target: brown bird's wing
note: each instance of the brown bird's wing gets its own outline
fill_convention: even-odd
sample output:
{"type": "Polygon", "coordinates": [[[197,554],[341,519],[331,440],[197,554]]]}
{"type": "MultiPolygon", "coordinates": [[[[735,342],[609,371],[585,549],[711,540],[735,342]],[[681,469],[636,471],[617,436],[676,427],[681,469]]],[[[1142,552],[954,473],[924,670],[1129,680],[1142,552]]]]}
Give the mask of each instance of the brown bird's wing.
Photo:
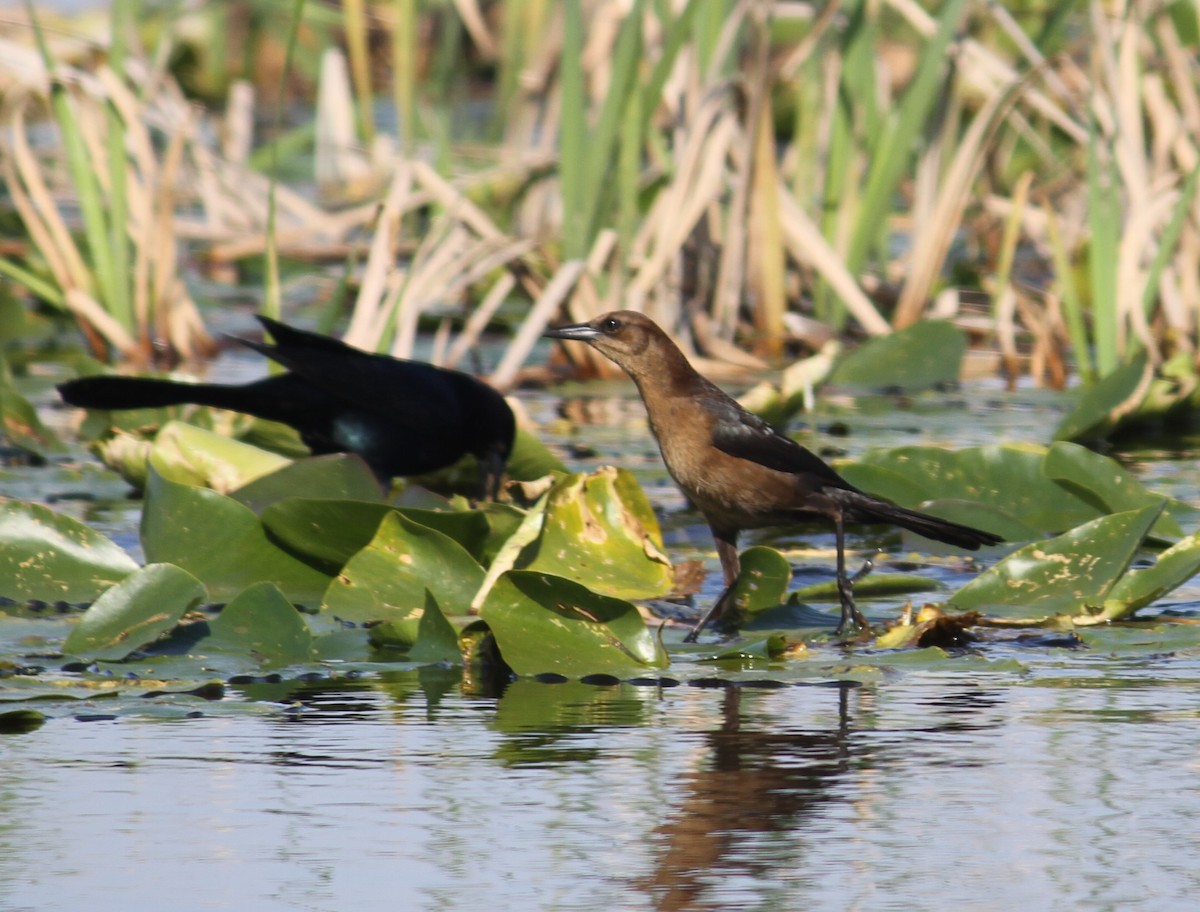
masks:
{"type": "Polygon", "coordinates": [[[713,417],[711,434],[713,447],[729,455],[751,461],[780,472],[812,476],[823,485],[853,491],[857,490],[816,455],[791,439],[777,432],[769,423],[747,411],[731,399],[725,398],[719,401],[707,400],[703,402],[704,407],[713,417]]]}

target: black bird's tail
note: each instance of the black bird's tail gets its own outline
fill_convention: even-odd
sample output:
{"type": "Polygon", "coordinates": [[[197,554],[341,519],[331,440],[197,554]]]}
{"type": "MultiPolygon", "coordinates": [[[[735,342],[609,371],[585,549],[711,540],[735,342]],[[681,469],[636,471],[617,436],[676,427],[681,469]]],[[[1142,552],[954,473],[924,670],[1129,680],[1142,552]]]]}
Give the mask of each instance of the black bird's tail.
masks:
{"type": "Polygon", "coordinates": [[[1003,538],[992,533],[899,506],[856,491],[840,491],[828,491],[843,507],[845,520],[853,522],[894,524],[930,539],[970,550],[975,550],[982,546],[1003,543],[1003,538]]]}
{"type": "Polygon", "coordinates": [[[246,386],[199,383],[186,383],[154,378],[114,376],[95,376],[76,379],[59,385],[58,390],[63,400],[69,404],[85,408],[115,410],[149,408],[186,404],[195,404],[256,414],[252,384],[246,386]]]}

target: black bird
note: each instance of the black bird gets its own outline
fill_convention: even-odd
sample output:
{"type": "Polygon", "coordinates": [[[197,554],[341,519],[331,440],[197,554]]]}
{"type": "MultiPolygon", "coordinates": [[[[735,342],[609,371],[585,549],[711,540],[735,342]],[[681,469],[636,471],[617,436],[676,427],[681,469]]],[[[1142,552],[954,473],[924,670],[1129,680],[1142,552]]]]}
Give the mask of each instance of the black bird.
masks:
{"type": "Polygon", "coordinates": [[[635,311],[606,313],[587,323],[559,327],[545,333],[552,338],[585,341],[624,369],[637,385],[666,466],[681,489],[707,519],[723,569],[725,590],[688,636],[692,641],[709,621],[720,616],[741,568],[736,541],[741,530],[791,524],[812,513],[832,519],[835,528],[838,588],[842,610],[839,635],[849,626],[868,627],[853,601],[853,580],[845,574],[844,523],[892,523],[936,540],[971,550],[1003,541],[999,536],[892,504],[857,489],[813,453],[771,427],[695,371],[681,351],[656,323],[635,311]]]}
{"type": "Polygon", "coordinates": [[[449,466],[468,453],[479,458],[481,495],[495,500],[515,436],[515,419],[501,393],[469,374],[364,351],[327,336],[300,330],[263,316],[256,317],[273,338],[275,345],[242,339],[236,340],[284,366],[287,372],[243,385],[187,383],[151,378],[108,376],[84,377],[57,386],[65,403],[86,408],[113,410],[156,407],[189,403],[231,410],[292,426],[315,455],[343,452],[359,454],[381,480],[427,473],[449,466]]]}

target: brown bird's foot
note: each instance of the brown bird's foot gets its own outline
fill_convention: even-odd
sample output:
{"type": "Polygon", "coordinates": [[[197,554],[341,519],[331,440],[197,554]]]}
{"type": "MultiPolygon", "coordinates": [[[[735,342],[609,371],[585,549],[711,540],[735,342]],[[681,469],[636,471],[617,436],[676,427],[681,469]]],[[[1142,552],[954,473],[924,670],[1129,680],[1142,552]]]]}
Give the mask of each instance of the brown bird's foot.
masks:
{"type": "Polygon", "coordinates": [[[684,642],[693,643],[697,641],[698,636],[706,626],[722,617],[725,611],[733,589],[733,584],[729,584],[709,609],[694,626],[692,630],[685,636],[684,642]]]}
{"type": "Polygon", "coordinates": [[[851,577],[838,577],[838,591],[842,611],[840,623],[836,630],[836,635],[841,636],[847,633],[847,627],[851,626],[856,630],[870,631],[869,624],[857,607],[853,597],[853,589],[854,583],[869,574],[874,567],[873,560],[868,558],[861,569],[851,577]]]}

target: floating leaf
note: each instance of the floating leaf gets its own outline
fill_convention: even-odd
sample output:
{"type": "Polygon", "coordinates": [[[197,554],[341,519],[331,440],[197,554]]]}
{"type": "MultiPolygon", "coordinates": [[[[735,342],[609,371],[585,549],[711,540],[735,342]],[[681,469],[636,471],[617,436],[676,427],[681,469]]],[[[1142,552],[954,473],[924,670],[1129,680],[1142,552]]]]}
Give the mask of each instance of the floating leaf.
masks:
{"type": "Polygon", "coordinates": [[[1053,434],[1054,441],[1103,439],[1125,418],[1135,412],[1148,393],[1155,372],[1147,352],[1143,350],[1083,391],[1075,407],[1063,420],[1053,434]]]}
{"type": "Polygon", "coordinates": [[[0,592],[11,598],[41,599],[46,601],[89,602],[137,569],[138,565],[129,555],[103,535],[68,517],[57,514],[45,506],[13,500],[0,500],[0,592]]]}
{"type": "Polygon", "coordinates": [[[538,437],[518,427],[514,443],[513,450],[508,461],[506,472],[514,480],[529,481],[541,478],[554,472],[566,472],[565,468],[561,462],[538,437]]]}
{"type": "Polygon", "coordinates": [[[162,428],[156,437],[152,453],[152,465],[160,475],[178,483],[207,487],[220,492],[228,492],[242,487],[251,481],[276,471],[291,462],[287,458],[240,442],[220,434],[178,421],[170,421],[162,428]]]}
{"type": "Polygon", "coordinates": [[[1098,613],[1116,582],[1124,573],[1162,509],[1161,503],[1096,519],[1056,538],[1027,545],[978,576],[947,600],[958,610],[977,609],[994,616],[1036,619],[1059,614],[1075,616],[1098,613]]]}
{"type": "Polygon", "coordinates": [[[62,452],[65,448],[62,442],[41,421],[36,410],[27,399],[18,393],[11,383],[2,355],[0,355],[0,428],[10,444],[28,453],[44,455],[48,452],[62,452]]]}
{"type": "Polygon", "coordinates": [[[906,480],[902,490],[868,486],[869,481],[886,481],[889,476],[879,473],[864,479],[853,464],[838,468],[848,480],[879,496],[885,497],[907,507],[919,507],[922,502],[937,499],[973,501],[990,506],[1036,530],[1060,532],[1095,518],[1102,512],[1043,474],[1042,468],[1047,449],[1039,445],[1005,445],[970,448],[956,451],[933,447],[905,447],[868,452],[861,464],[888,469],[906,480]],[[922,493],[920,501],[912,499],[914,486],[922,493]]]}
{"type": "Polygon", "coordinates": [[[306,662],[312,658],[312,637],[305,621],[295,607],[273,583],[263,582],[254,584],[239,592],[209,624],[210,635],[201,643],[204,651],[251,657],[257,664],[270,668],[306,662]]]}
{"type": "Polygon", "coordinates": [[[140,530],[142,547],[148,561],[173,563],[189,571],[205,584],[214,598],[231,597],[252,584],[263,581],[273,582],[293,601],[316,604],[330,582],[330,576],[301,561],[269,540],[259,519],[245,506],[215,491],[169,480],[158,471],[159,457],[157,451],[152,457],[140,530]]]}
{"type": "Polygon", "coordinates": [[[460,545],[441,533],[407,519],[399,513],[390,513],[382,520],[372,541],[349,561],[336,579],[329,584],[321,610],[348,622],[388,622],[394,625],[406,642],[416,642],[428,590],[441,610],[448,614],[464,614],[483,580],[484,570],[460,545]]]}
{"type": "Polygon", "coordinates": [[[537,571],[509,571],[496,582],[486,599],[481,615],[490,627],[505,661],[519,675],[554,673],[575,677],[602,672],[624,677],[668,665],[669,661],[657,638],[646,627],[636,607],[628,602],[598,594],[573,581],[537,571]]]}
{"type": "Polygon", "coordinates": [[[605,466],[591,474],[570,475],[559,480],[550,491],[541,532],[531,549],[533,557],[523,556],[522,568],[578,580],[594,591],[620,598],[653,598],[669,593],[673,583],[673,570],[663,548],[660,530],[646,496],[632,475],[623,470],[605,466]]]}
{"type": "Polygon", "coordinates": [[[1108,594],[1100,618],[1104,620],[1116,620],[1128,617],[1140,608],[1150,604],[1184,583],[1200,572],[1200,532],[1185,538],[1158,555],[1156,562],[1151,567],[1132,569],[1119,579],[1108,594]]]}
{"type": "MultiPolygon", "coordinates": [[[[929,577],[912,574],[871,573],[854,584],[854,595],[858,598],[864,598],[903,595],[934,590],[942,587],[941,583],[929,577]]],[[[827,582],[816,583],[799,588],[791,594],[790,598],[804,601],[817,601],[838,602],[840,598],[838,591],[836,580],[832,579],[827,582]]]]}
{"type": "Polygon", "coordinates": [[[67,638],[62,649],[69,654],[89,658],[118,661],[172,629],[186,612],[201,602],[206,596],[205,588],[198,579],[179,567],[164,563],[151,563],[132,574],[102,594],[85,613],[67,638]]]}
{"type": "Polygon", "coordinates": [[[417,620],[415,635],[410,623],[383,622],[370,629],[370,643],[376,647],[397,647],[407,650],[406,658],[411,661],[433,663],[462,663],[462,653],[458,640],[458,633],[439,608],[432,594],[426,590],[424,609],[417,620]]]}
{"type": "Polygon", "coordinates": [[[835,365],[829,379],[831,385],[883,388],[899,387],[908,390],[917,390],[958,382],[967,341],[965,332],[954,324],[944,320],[923,320],[897,332],[872,338],[847,355],[835,365]]]}
{"type": "Polygon", "coordinates": [[[1184,535],[1179,520],[1195,520],[1197,510],[1184,503],[1150,491],[1116,461],[1074,443],[1058,442],[1051,446],[1045,456],[1042,469],[1045,476],[1068,489],[1103,513],[1113,513],[1137,509],[1157,503],[1165,503],[1165,510],[1152,531],[1155,536],[1165,540],[1175,540],[1184,535]]]}
{"type": "Polygon", "coordinates": [[[383,492],[379,482],[363,460],[357,456],[342,454],[305,458],[284,465],[271,473],[257,478],[231,492],[230,496],[260,515],[269,505],[294,496],[300,491],[325,498],[370,502],[383,502],[383,492]]]}
{"type": "Polygon", "coordinates": [[[31,732],[41,727],[46,719],[45,714],[34,710],[20,709],[0,712],[0,734],[17,734],[31,732]]]}
{"type": "Polygon", "coordinates": [[[791,567],[789,561],[779,552],[767,546],[754,546],[745,550],[740,556],[740,573],[731,590],[725,616],[717,621],[717,628],[721,630],[733,629],[751,621],[764,610],[780,605],[784,602],[791,577],[791,567]]]}

